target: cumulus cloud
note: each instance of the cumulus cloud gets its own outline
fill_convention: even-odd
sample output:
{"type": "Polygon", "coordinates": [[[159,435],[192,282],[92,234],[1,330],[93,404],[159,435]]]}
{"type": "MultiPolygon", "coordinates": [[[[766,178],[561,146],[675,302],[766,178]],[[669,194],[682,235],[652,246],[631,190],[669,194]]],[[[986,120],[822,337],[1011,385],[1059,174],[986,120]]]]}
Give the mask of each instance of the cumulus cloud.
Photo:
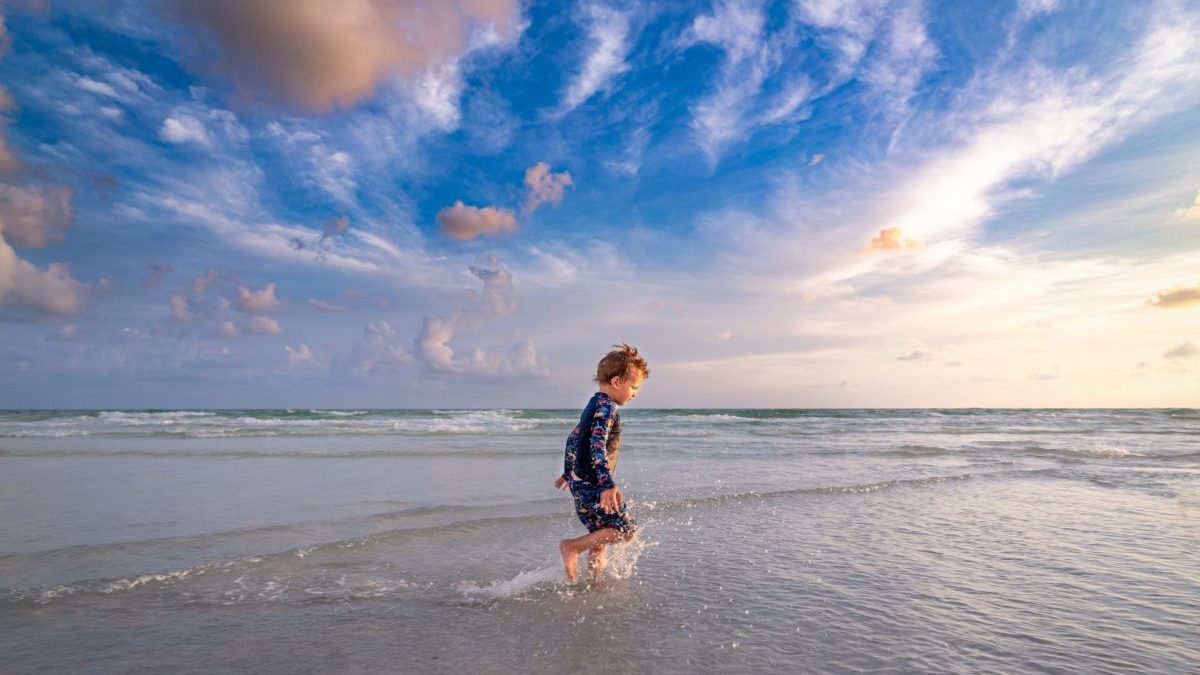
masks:
{"type": "Polygon", "coordinates": [[[196,317],[192,312],[186,296],[181,293],[177,293],[170,296],[169,303],[172,319],[178,322],[188,322],[196,317]]]}
{"type": "Polygon", "coordinates": [[[723,331],[713,335],[708,338],[710,342],[726,342],[732,339],[733,335],[731,331],[723,331]]]}
{"type": "Polygon", "coordinates": [[[244,286],[239,286],[237,290],[237,298],[238,306],[241,310],[251,314],[259,314],[277,311],[282,306],[276,296],[276,285],[272,282],[268,282],[261,291],[252,291],[244,286]]]}
{"type": "Polygon", "coordinates": [[[220,338],[229,339],[239,336],[240,332],[233,321],[225,320],[218,323],[215,335],[220,338]]]}
{"type": "Polygon", "coordinates": [[[355,370],[363,374],[382,371],[394,371],[399,367],[413,362],[413,357],[399,342],[399,337],[392,327],[384,319],[364,325],[361,344],[355,349],[353,356],[355,370]]]}
{"type": "Polygon", "coordinates": [[[466,205],[461,201],[457,201],[453,207],[442,209],[436,216],[442,232],[453,238],[461,240],[471,240],[479,236],[515,231],[518,224],[513,213],[507,209],[492,207],[480,208],[466,205]]]}
{"type": "Polygon", "coordinates": [[[526,170],[524,181],[527,192],[525,203],[521,212],[526,215],[533,213],[540,205],[549,203],[555,205],[562,201],[565,187],[573,185],[572,179],[568,171],[552,174],[550,165],[544,162],[540,162],[526,170]]]}
{"type": "Polygon", "coordinates": [[[596,1],[582,6],[583,22],[586,26],[589,50],[584,58],[581,70],[568,84],[560,106],[560,113],[568,112],[586,101],[597,93],[608,89],[615,78],[630,69],[625,60],[631,47],[630,30],[630,15],[596,1]]]}
{"type": "Polygon", "coordinates": [[[350,105],[370,95],[386,77],[416,75],[436,63],[454,59],[471,48],[512,39],[521,30],[519,0],[447,0],[433,3],[416,0],[352,0],[332,3],[321,0],[295,0],[288,2],[229,0],[168,0],[168,6],[183,20],[202,26],[221,48],[210,51],[198,46],[196,54],[220,53],[219,61],[210,65],[230,79],[249,98],[273,97],[316,111],[350,105]]]}
{"type": "Polygon", "coordinates": [[[1162,308],[1169,308],[1186,307],[1200,304],[1200,283],[1194,286],[1177,285],[1168,290],[1160,291],[1155,298],[1148,301],[1150,305],[1162,308]]]}
{"type": "Polygon", "coordinates": [[[427,367],[438,372],[489,377],[508,375],[540,376],[546,373],[546,360],[538,355],[532,341],[522,338],[509,346],[476,347],[469,356],[458,356],[451,344],[457,333],[465,329],[477,329],[485,323],[512,313],[516,308],[515,293],[510,272],[502,267],[494,256],[489,256],[483,263],[469,267],[470,273],[483,283],[483,290],[464,293],[464,305],[460,311],[448,318],[438,317],[425,317],[421,329],[413,342],[414,356],[427,367]]]}
{"type": "Polygon", "coordinates": [[[28,188],[0,185],[0,303],[16,305],[56,314],[70,314],[81,310],[89,287],[71,277],[68,264],[52,263],[43,269],[19,257],[10,244],[9,239],[25,246],[38,247],[53,243],[61,238],[71,216],[71,192],[64,188],[28,188]]]}
{"type": "MultiPolygon", "coordinates": [[[[0,184],[0,303],[23,306],[45,312],[60,314],[75,313],[81,309],[88,286],[71,278],[68,265],[64,263],[52,263],[43,269],[19,257],[10,242],[26,247],[37,248],[60,242],[73,216],[73,191],[65,187],[41,187],[0,184]]],[[[3,126],[8,121],[0,118],[0,175],[14,174],[23,166],[8,148],[3,126]]],[[[0,59],[6,54],[12,42],[0,12],[0,59]]],[[[0,111],[12,110],[16,104],[7,90],[0,86],[0,111]]]]}
{"type": "Polygon", "coordinates": [[[302,365],[315,365],[316,361],[314,355],[310,349],[306,344],[302,343],[295,349],[288,345],[284,347],[286,353],[289,366],[294,367],[302,365]]]}
{"type": "Polygon", "coordinates": [[[457,316],[456,322],[460,325],[474,325],[510,314],[516,309],[516,298],[511,272],[500,265],[495,255],[487,257],[481,264],[468,266],[469,272],[484,284],[481,291],[469,290],[464,293],[465,307],[457,316]]]}
{"type": "Polygon", "coordinates": [[[191,283],[192,291],[197,294],[203,294],[207,289],[219,276],[219,272],[214,269],[209,269],[204,276],[193,279],[191,283]]]}
{"type": "Polygon", "coordinates": [[[905,237],[900,227],[889,227],[881,230],[868,244],[866,248],[861,250],[860,253],[868,253],[895,250],[907,250],[918,251],[924,248],[923,244],[918,240],[905,237]]]}
{"type": "Polygon", "coordinates": [[[1169,350],[1162,355],[1167,359],[1175,359],[1192,358],[1200,356],[1200,347],[1189,341],[1169,350]]]}
{"type": "Polygon", "coordinates": [[[469,357],[457,358],[449,343],[455,332],[448,322],[432,317],[426,317],[420,333],[414,342],[416,353],[426,365],[438,371],[449,373],[478,375],[487,377],[510,376],[531,376],[544,375],[546,371],[545,359],[537,354],[534,344],[529,339],[521,339],[510,346],[488,349],[476,348],[469,357]]]}
{"type": "Polygon", "coordinates": [[[278,335],[282,334],[282,330],[278,321],[274,318],[262,316],[252,316],[249,326],[249,332],[253,334],[264,335],[278,335]]]}
{"type": "Polygon", "coordinates": [[[41,248],[61,241],[73,217],[73,190],[67,187],[23,187],[0,183],[0,227],[5,238],[15,244],[32,248],[41,248]]]}

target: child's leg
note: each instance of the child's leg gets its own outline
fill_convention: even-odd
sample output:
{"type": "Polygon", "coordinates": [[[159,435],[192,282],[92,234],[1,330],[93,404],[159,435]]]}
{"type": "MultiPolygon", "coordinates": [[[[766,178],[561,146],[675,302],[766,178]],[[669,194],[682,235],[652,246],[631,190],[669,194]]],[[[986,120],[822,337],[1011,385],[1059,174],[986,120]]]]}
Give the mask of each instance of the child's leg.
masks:
{"type": "Polygon", "coordinates": [[[588,549],[588,583],[594,583],[598,581],[605,567],[607,545],[598,545],[588,549]]]}
{"type": "Polygon", "coordinates": [[[577,572],[578,556],[585,551],[597,547],[601,547],[620,539],[624,536],[620,531],[614,528],[600,528],[586,535],[572,539],[565,539],[560,542],[560,552],[563,558],[564,568],[569,581],[573,583],[577,580],[577,572]]]}

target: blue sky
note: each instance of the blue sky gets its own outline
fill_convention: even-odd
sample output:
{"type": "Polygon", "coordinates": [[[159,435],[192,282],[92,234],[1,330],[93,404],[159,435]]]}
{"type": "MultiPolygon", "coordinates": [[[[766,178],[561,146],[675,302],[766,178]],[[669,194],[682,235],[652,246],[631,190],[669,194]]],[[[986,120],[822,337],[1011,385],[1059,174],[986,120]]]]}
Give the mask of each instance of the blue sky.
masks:
{"type": "Polygon", "coordinates": [[[593,365],[614,341],[639,345],[653,368],[639,406],[1200,406],[1200,5],[1175,1],[1132,3],[1026,0],[1011,3],[832,0],[681,2],[355,1],[26,2],[3,6],[5,52],[0,62],[0,407],[573,407],[590,393],[593,365]]]}

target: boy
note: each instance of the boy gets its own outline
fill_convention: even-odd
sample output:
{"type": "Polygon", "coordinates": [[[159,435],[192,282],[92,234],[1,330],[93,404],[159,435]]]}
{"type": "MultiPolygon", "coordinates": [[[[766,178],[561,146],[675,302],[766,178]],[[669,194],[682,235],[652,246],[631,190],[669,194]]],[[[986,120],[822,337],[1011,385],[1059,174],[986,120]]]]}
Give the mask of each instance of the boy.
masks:
{"type": "Polygon", "coordinates": [[[563,474],[556,479],[555,487],[561,490],[569,488],[574,498],[577,516],[589,531],[588,535],[560,541],[560,549],[566,574],[570,582],[576,582],[579,554],[588,551],[588,578],[590,582],[597,581],[605,565],[605,551],[608,544],[632,539],[636,532],[636,524],[627,513],[622,495],[611,477],[619,455],[620,435],[620,422],[617,408],[633,399],[649,371],[646,360],[634,348],[622,342],[600,360],[595,379],[599,388],[581,414],[580,420],[567,439],[563,474]]]}

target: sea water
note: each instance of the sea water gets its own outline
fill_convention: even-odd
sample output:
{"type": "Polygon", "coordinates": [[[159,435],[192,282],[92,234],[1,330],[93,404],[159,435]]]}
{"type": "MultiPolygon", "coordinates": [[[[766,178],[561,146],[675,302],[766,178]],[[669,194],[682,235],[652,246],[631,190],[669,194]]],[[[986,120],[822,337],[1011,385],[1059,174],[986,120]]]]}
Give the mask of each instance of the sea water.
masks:
{"type": "Polygon", "coordinates": [[[6,673],[587,672],[1196,672],[1200,659],[1200,412],[1187,410],[646,410],[625,409],[623,449],[615,475],[642,530],[637,542],[614,549],[605,577],[595,585],[566,584],[555,544],[585,531],[572,514],[570,497],[553,489],[576,410],[412,410],[0,411],[0,670],[6,673]]]}

